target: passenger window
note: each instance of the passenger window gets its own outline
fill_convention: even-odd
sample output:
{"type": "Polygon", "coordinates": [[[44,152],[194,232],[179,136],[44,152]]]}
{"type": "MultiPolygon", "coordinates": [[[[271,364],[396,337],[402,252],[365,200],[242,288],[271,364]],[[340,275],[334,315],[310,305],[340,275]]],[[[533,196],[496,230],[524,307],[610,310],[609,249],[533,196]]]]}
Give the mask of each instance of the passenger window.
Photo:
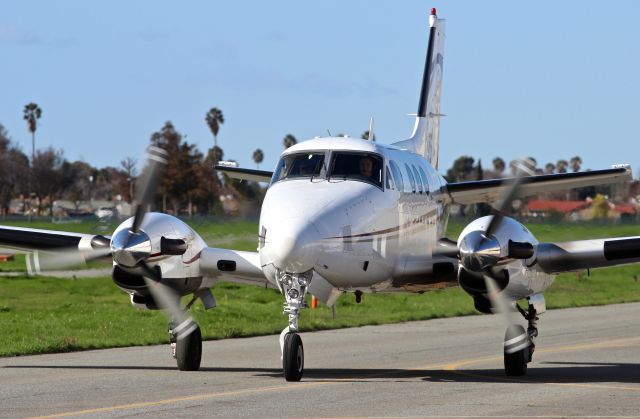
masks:
{"type": "Polygon", "coordinates": [[[392,160],[390,161],[391,171],[392,171],[396,186],[399,192],[403,192],[404,190],[404,183],[402,175],[400,169],[396,163],[392,160]]]}
{"type": "Polygon", "coordinates": [[[416,186],[415,179],[412,173],[411,168],[407,165],[409,164],[405,164],[405,166],[408,176],[411,187],[411,191],[412,193],[416,193],[416,186]]]}
{"type": "Polygon", "coordinates": [[[418,167],[420,174],[420,175],[425,186],[425,190],[424,188],[425,193],[429,194],[429,186],[428,179],[422,167],[418,167]]]}
{"type": "Polygon", "coordinates": [[[419,193],[422,194],[423,192],[423,184],[416,168],[416,167],[412,165],[413,173],[416,179],[416,181],[419,193]]]}
{"type": "Polygon", "coordinates": [[[390,172],[389,166],[387,164],[386,169],[386,189],[394,189],[393,184],[394,183],[390,172]]]}

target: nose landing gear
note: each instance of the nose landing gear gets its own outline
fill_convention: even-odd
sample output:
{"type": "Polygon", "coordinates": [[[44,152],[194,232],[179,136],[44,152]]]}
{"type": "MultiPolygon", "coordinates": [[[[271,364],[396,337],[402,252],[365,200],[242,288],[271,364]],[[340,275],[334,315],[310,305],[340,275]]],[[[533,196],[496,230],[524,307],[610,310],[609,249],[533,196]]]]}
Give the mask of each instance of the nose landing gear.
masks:
{"type": "Polygon", "coordinates": [[[304,368],[304,352],[302,340],[297,333],[287,333],[284,339],[283,358],[282,356],[284,374],[286,381],[300,381],[302,377],[304,368]]]}
{"type": "Polygon", "coordinates": [[[289,326],[283,330],[280,337],[281,354],[285,379],[288,381],[300,381],[302,377],[304,368],[304,351],[301,337],[297,334],[298,328],[298,321],[300,310],[307,307],[305,297],[314,271],[309,271],[304,273],[294,274],[285,273],[278,276],[278,284],[285,297],[285,301],[283,313],[288,315],[289,319],[289,326]]]}

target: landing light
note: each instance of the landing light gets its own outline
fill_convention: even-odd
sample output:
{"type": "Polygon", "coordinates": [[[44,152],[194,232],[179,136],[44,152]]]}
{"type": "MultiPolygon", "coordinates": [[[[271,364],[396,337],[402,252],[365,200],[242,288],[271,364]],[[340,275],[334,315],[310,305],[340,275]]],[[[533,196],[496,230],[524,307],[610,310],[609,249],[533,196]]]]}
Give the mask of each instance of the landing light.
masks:
{"type": "Polygon", "coordinates": [[[288,291],[289,298],[296,299],[299,295],[299,291],[294,288],[293,288],[288,291]]]}

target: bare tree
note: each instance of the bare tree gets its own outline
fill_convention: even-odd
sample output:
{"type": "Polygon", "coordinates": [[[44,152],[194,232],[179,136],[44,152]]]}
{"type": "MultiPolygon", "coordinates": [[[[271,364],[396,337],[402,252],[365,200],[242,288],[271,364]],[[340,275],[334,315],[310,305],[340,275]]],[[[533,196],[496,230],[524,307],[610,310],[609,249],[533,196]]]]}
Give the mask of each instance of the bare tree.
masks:
{"type": "Polygon", "coordinates": [[[62,150],[55,150],[51,147],[36,153],[33,163],[33,169],[34,191],[38,199],[38,214],[44,197],[48,198],[49,202],[49,215],[52,215],[53,203],[54,199],[59,195],[62,190],[62,186],[59,180],[62,176],[63,154],[62,150]]]}
{"type": "Polygon", "coordinates": [[[126,157],[125,159],[120,162],[121,166],[126,174],[127,178],[128,186],[129,197],[128,202],[133,203],[134,194],[133,187],[135,179],[137,175],[137,171],[136,166],[137,162],[135,158],[130,157],[126,157]]]}

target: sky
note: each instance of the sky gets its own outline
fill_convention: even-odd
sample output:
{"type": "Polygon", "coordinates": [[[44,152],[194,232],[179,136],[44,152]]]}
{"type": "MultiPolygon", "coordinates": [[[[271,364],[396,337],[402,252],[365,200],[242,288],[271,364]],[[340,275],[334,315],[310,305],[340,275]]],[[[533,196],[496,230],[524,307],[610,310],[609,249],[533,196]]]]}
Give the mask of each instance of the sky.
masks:
{"type": "Polygon", "coordinates": [[[618,163],[631,163],[636,178],[640,168],[640,24],[640,1],[432,1],[324,0],[320,2],[292,1],[105,1],[34,1],[4,3],[0,19],[0,122],[28,155],[32,141],[21,115],[25,104],[34,101],[44,110],[36,136],[36,148],[52,147],[63,150],[68,160],[83,160],[97,167],[118,166],[126,156],[142,159],[151,134],[169,121],[203,152],[213,145],[213,138],[203,118],[211,107],[219,107],[226,118],[217,137],[227,159],[235,159],[244,167],[256,167],[250,157],[257,147],[266,154],[261,169],[272,170],[283,148],[282,138],[290,132],[300,140],[329,133],[360,137],[374,115],[376,138],[383,143],[397,142],[410,136],[418,101],[428,34],[429,8],[437,6],[439,18],[447,19],[442,107],[439,171],[443,173],[461,154],[480,159],[487,169],[496,155],[506,160],[531,156],[541,165],[580,155],[584,169],[602,169],[618,163]]]}

